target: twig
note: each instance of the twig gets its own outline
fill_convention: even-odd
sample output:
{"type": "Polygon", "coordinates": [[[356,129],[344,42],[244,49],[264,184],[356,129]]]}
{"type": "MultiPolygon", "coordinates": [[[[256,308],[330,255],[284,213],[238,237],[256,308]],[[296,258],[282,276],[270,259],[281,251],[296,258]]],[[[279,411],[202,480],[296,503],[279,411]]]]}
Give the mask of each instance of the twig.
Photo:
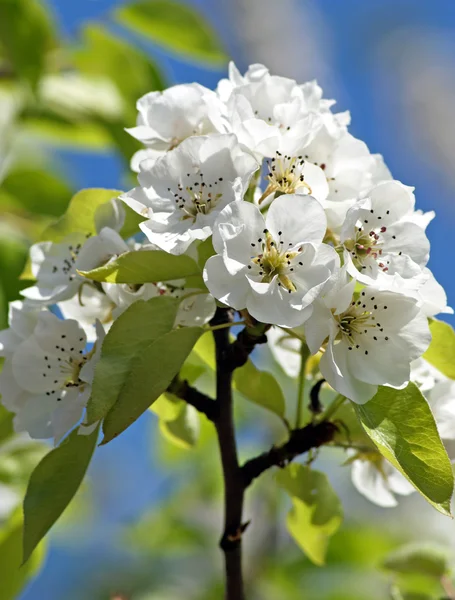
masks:
{"type": "Polygon", "coordinates": [[[312,449],[317,448],[333,440],[334,436],[338,431],[337,425],[327,421],[315,424],[311,423],[302,428],[293,430],[288,441],[282,445],[277,447],[272,447],[269,451],[249,460],[241,467],[241,471],[244,487],[247,488],[252,482],[256,478],[273,466],[284,467],[297,456],[305,453],[312,449]]]}
{"type": "MultiPolygon", "coordinates": [[[[245,600],[242,567],[242,535],[247,525],[242,523],[244,488],[238,461],[233,414],[232,385],[232,374],[231,345],[229,337],[229,328],[222,328],[213,331],[216,349],[217,379],[216,385],[217,391],[217,404],[219,413],[215,423],[222,464],[224,484],[224,531],[220,542],[220,546],[224,553],[226,585],[225,600],[245,600]]],[[[218,309],[211,324],[215,326],[232,321],[232,313],[225,309],[218,309]]]]}
{"type": "Polygon", "coordinates": [[[207,417],[210,421],[214,422],[218,415],[218,405],[212,398],[192,387],[187,381],[182,381],[177,379],[172,382],[173,383],[169,386],[168,391],[178,397],[185,401],[207,417]]]}

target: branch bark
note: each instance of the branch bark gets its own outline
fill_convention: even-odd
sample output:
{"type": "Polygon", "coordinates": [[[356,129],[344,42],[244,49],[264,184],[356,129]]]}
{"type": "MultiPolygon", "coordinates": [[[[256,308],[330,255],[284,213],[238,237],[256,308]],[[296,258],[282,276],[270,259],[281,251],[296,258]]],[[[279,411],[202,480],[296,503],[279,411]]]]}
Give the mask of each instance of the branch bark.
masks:
{"type": "MultiPolygon", "coordinates": [[[[231,361],[230,350],[229,328],[213,331],[216,349],[217,379],[216,383],[218,414],[215,424],[221,457],[224,482],[224,531],[220,542],[220,546],[224,554],[226,585],[225,600],[245,600],[245,596],[242,569],[242,534],[245,528],[242,522],[244,488],[238,459],[233,414],[232,385],[232,375],[233,369],[231,361]]],[[[232,312],[226,309],[218,309],[212,322],[214,325],[232,321],[232,312]]]]}
{"type": "Polygon", "coordinates": [[[311,449],[319,447],[333,440],[338,428],[335,423],[324,421],[316,424],[311,423],[302,428],[293,430],[288,441],[282,445],[277,447],[272,447],[269,451],[247,461],[240,469],[245,490],[251,484],[254,479],[273,466],[284,467],[297,456],[307,452],[311,449]]]}
{"type": "Polygon", "coordinates": [[[218,416],[218,406],[217,402],[205,394],[192,387],[186,380],[182,381],[176,378],[169,387],[168,391],[194,407],[199,412],[205,415],[210,421],[215,422],[218,416]]]}

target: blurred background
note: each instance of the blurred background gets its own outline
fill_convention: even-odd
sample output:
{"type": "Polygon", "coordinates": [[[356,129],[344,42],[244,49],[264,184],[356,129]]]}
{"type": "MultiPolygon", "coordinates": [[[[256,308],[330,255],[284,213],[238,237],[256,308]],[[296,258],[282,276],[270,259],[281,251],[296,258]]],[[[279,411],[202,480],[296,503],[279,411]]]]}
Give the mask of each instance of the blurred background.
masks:
{"type": "MultiPolygon", "coordinates": [[[[352,111],[352,133],[366,142],[372,152],[382,153],[395,178],[416,187],[418,209],[437,211],[428,231],[432,246],[430,267],[447,292],[450,305],[455,305],[455,280],[451,251],[455,218],[455,7],[453,0],[230,0],[144,1],[134,3],[115,0],[0,0],[0,328],[6,327],[7,302],[17,297],[27,249],[48,222],[63,213],[74,191],[84,187],[131,188],[134,181],[127,165],[137,145],[122,129],[135,123],[135,102],[142,94],[178,83],[196,81],[213,89],[226,72],[229,57],[243,72],[250,63],[263,62],[274,73],[300,80],[317,79],[327,98],[336,98],[338,109],[352,111]]],[[[69,512],[53,531],[35,563],[36,576],[19,582],[15,591],[3,589],[0,563],[0,600],[110,600],[218,600],[222,596],[220,579],[221,559],[216,546],[220,528],[220,475],[211,427],[201,421],[199,437],[175,438],[150,412],[109,445],[98,449],[87,479],[69,512]]],[[[402,499],[396,509],[380,509],[370,504],[351,486],[349,467],[340,468],[345,456],[328,448],[318,457],[317,468],[326,471],[344,506],[344,523],[330,543],[326,568],[312,566],[284,529],[287,502],[278,492],[271,473],[254,485],[246,515],[253,518],[247,537],[247,580],[252,583],[251,600],[370,600],[390,598],[394,577],[379,566],[388,552],[410,540],[427,540],[455,547],[455,525],[415,495],[402,499]]],[[[283,432],[259,409],[240,403],[238,414],[244,458],[276,441],[283,432]]],[[[9,481],[0,468],[0,482],[13,481],[14,492],[0,485],[0,558],[4,552],[10,512],[42,447],[34,445],[9,481]]],[[[424,578],[412,583],[423,599],[443,596],[433,582],[424,578]]],[[[265,351],[257,356],[257,363],[274,371],[286,392],[290,383],[265,351]]],[[[202,385],[211,386],[210,377],[202,378],[202,385]]]]}

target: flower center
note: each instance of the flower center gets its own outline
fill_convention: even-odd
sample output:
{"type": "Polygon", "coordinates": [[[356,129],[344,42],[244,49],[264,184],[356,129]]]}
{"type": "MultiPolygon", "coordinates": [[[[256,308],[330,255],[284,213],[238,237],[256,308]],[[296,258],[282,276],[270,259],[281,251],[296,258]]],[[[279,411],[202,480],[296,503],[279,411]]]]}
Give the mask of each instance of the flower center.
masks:
{"type": "MultiPolygon", "coordinates": [[[[281,239],[282,232],[278,232],[278,243],[276,243],[269,231],[265,228],[264,233],[264,238],[257,239],[261,247],[261,252],[251,259],[257,270],[257,274],[261,277],[261,283],[269,283],[277,276],[279,286],[283,286],[289,293],[296,291],[296,287],[292,280],[292,274],[297,264],[304,265],[300,262],[296,263],[295,260],[303,251],[302,247],[295,250],[287,250],[283,249],[284,243],[281,239]]],[[[249,264],[248,269],[254,268],[249,264]]],[[[251,246],[256,247],[255,242],[251,246]]]]}
{"type": "Polygon", "coordinates": [[[217,191],[217,186],[223,181],[223,177],[210,182],[205,182],[203,173],[201,171],[196,181],[188,172],[187,176],[188,180],[186,184],[180,182],[177,187],[178,191],[173,193],[171,187],[167,190],[173,194],[177,207],[183,212],[182,220],[190,219],[194,222],[199,214],[209,214],[212,209],[216,206],[223,194],[217,191]]]}
{"type": "Polygon", "coordinates": [[[378,262],[379,267],[386,273],[388,268],[380,259],[383,253],[384,245],[384,240],[382,235],[388,229],[384,226],[372,229],[366,229],[363,223],[359,222],[356,225],[355,235],[350,239],[346,240],[344,243],[345,248],[350,252],[354,266],[359,269],[366,269],[365,262],[368,259],[373,259],[378,262]]]}
{"type": "Polygon", "coordinates": [[[352,303],[348,310],[340,315],[335,315],[335,318],[338,322],[339,333],[336,339],[348,341],[350,345],[355,345],[356,336],[362,334],[366,328],[376,327],[376,323],[373,320],[371,311],[361,309],[356,303],[352,303]]]}
{"type": "Polygon", "coordinates": [[[266,178],[269,182],[266,190],[259,200],[259,204],[274,192],[278,195],[295,193],[298,189],[304,188],[308,194],[312,194],[312,188],[305,182],[304,178],[303,169],[305,162],[302,156],[294,157],[283,155],[277,151],[276,156],[267,162],[268,174],[266,178]]]}
{"type": "Polygon", "coordinates": [[[82,246],[79,242],[76,246],[70,245],[68,247],[67,252],[61,259],[61,263],[52,265],[52,273],[55,274],[61,271],[63,275],[67,277],[69,281],[73,281],[77,275],[76,272],[75,265],[77,258],[82,246]]]}

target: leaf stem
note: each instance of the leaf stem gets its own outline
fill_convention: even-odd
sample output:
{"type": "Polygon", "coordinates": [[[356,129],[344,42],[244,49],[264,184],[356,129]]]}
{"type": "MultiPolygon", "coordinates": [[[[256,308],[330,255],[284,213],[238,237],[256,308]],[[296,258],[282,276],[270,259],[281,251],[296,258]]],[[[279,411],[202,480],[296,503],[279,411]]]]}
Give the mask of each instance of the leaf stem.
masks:
{"type": "Polygon", "coordinates": [[[347,398],[340,394],[336,396],[336,397],[328,407],[325,412],[322,413],[318,419],[318,421],[326,421],[331,419],[332,417],[347,399],[347,398]]]}
{"type": "Polygon", "coordinates": [[[303,402],[304,398],[305,387],[306,365],[307,360],[310,355],[309,349],[305,342],[302,342],[300,354],[301,358],[297,395],[296,417],[295,420],[295,428],[300,428],[302,423],[303,402]]]}
{"type": "Polygon", "coordinates": [[[228,328],[235,326],[239,326],[247,323],[243,320],[240,321],[227,323],[223,323],[212,326],[208,326],[206,327],[207,331],[216,331],[228,328]]]}

